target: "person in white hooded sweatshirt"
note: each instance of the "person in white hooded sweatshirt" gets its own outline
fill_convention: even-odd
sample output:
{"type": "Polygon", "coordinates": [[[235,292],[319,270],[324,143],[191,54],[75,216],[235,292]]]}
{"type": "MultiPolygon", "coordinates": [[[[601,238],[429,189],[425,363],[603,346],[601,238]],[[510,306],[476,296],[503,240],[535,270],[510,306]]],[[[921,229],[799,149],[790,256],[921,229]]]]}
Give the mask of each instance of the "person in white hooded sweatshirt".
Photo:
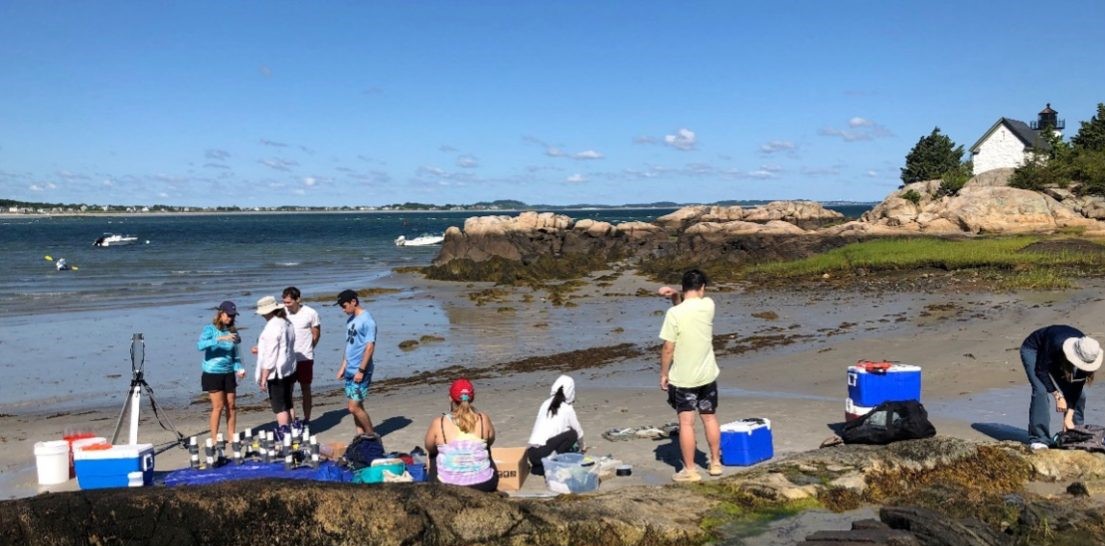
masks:
{"type": "Polygon", "coordinates": [[[583,450],[583,431],[572,405],[575,399],[575,387],[573,379],[566,375],[560,375],[553,384],[550,390],[550,397],[543,402],[538,412],[528,444],[527,455],[531,465],[531,474],[544,475],[542,459],[554,453],[563,453],[583,450]]]}
{"type": "Polygon", "coordinates": [[[281,433],[287,433],[290,419],[289,412],[293,407],[292,390],[296,381],[295,335],[294,328],[287,318],[283,307],[273,296],[266,296],[258,300],[256,313],[264,317],[267,322],[259,337],[257,346],[252,351],[257,357],[257,365],[254,377],[262,392],[268,391],[271,406],[281,433]]]}

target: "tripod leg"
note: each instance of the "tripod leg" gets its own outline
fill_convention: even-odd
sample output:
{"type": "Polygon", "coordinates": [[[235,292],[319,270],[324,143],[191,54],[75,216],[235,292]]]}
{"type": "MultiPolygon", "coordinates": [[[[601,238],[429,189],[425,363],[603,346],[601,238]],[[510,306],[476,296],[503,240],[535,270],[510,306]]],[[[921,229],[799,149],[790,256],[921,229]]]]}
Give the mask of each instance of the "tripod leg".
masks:
{"type": "Polygon", "coordinates": [[[138,444],[138,434],[139,414],[141,395],[141,388],[137,384],[132,391],[131,400],[130,427],[129,444],[134,445],[138,444]]]}
{"type": "Polygon", "coordinates": [[[112,444],[114,445],[116,440],[119,438],[119,429],[123,429],[123,417],[127,412],[127,406],[129,405],[130,401],[129,391],[127,391],[127,397],[123,401],[123,408],[119,410],[119,417],[115,421],[115,432],[112,433],[112,444]]]}

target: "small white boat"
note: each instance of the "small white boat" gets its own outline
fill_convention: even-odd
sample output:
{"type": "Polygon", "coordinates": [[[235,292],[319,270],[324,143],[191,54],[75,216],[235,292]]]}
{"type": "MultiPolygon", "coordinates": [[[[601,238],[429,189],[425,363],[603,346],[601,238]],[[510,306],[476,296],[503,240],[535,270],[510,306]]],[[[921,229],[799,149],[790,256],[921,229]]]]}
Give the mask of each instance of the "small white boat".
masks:
{"type": "Polygon", "coordinates": [[[105,233],[94,242],[92,246],[98,246],[103,247],[128,245],[133,244],[138,242],[138,238],[134,236],[119,234],[105,233]]]}
{"type": "Polygon", "coordinates": [[[445,236],[439,235],[425,234],[408,240],[405,236],[401,235],[394,241],[396,246],[426,246],[439,244],[443,242],[445,236]]]}

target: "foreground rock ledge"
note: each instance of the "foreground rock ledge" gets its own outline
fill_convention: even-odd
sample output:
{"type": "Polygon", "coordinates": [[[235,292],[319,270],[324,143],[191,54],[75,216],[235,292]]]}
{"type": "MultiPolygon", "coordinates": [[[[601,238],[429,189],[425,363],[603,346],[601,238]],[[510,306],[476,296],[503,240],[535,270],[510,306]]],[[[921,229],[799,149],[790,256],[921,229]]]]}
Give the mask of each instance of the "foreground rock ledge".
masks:
{"type": "Polygon", "coordinates": [[[882,522],[916,537],[919,544],[1105,544],[1101,497],[1105,455],[1055,450],[1032,453],[1019,443],[978,443],[939,437],[884,446],[844,446],[798,454],[700,485],[628,488],[608,493],[543,500],[513,500],[458,488],[420,484],[358,485],[269,480],[180,488],[125,489],[48,494],[0,503],[0,544],[115,544],[124,543],[187,544],[527,544],[548,545],[619,544],[689,544],[724,538],[726,521],[792,506],[849,509],[862,505],[880,505],[882,522]],[[1090,495],[1045,497],[1024,492],[1028,481],[1077,482],[1090,495]]]}

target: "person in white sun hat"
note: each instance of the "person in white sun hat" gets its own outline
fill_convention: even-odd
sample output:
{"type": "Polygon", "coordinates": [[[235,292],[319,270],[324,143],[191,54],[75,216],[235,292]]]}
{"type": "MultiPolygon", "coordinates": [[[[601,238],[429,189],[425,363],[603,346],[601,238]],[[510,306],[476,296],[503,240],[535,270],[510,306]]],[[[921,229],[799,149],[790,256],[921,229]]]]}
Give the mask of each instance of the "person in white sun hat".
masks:
{"type": "Polygon", "coordinates": [[[1051,325],[1034,331],[1025,339],[1020,348],[1020,354],[1032,391],[1030,403],[1028,432],[1030,446],[1034,449],[1047,449],[1051,444],[1049,405],[1054,401],[1055,412],[1062,414],[1064,431],[1082,423],[1085,406],[1084,387],[1093,381],[1094,374],[1102,364],[1104,354],[1098,341],[1075,328],[1065,325],[1051,325]]]}

